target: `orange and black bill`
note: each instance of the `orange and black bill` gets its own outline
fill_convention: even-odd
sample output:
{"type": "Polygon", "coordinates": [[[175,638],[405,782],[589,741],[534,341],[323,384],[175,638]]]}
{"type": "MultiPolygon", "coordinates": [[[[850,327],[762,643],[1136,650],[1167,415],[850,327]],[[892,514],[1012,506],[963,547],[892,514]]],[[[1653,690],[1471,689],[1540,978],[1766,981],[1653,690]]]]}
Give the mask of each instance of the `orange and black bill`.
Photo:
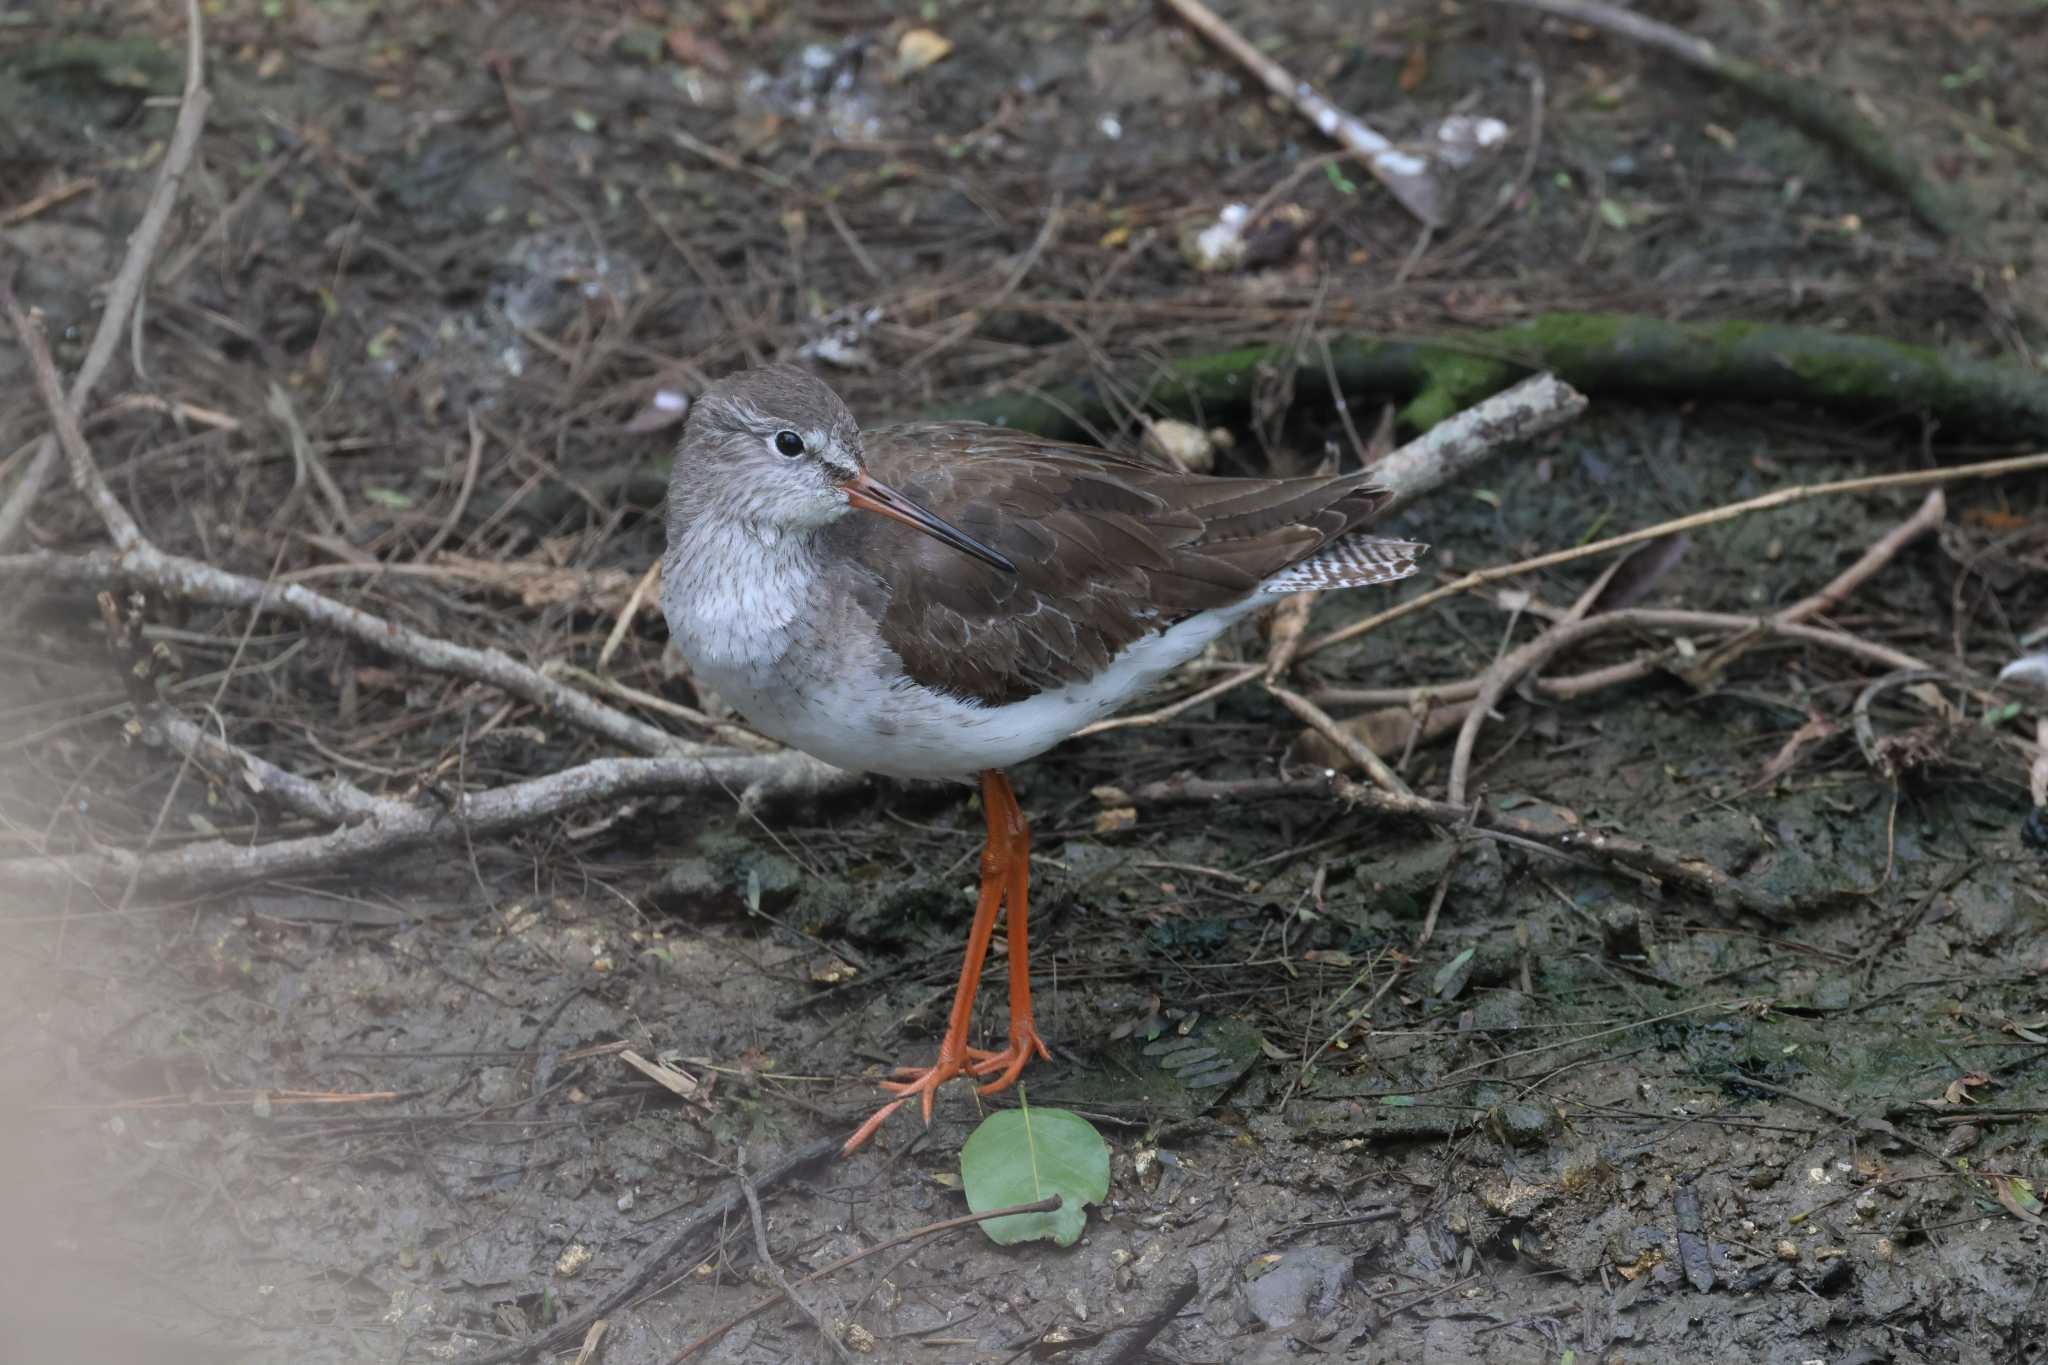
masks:
{"type": "Polygon", "coordinates": [[[863,472],[842,486],[852,507],[886,517],[912,527],[1005,573],[1016,573],[1015,565],[1005,557],[964,533],[927,509],[863,472]]]}

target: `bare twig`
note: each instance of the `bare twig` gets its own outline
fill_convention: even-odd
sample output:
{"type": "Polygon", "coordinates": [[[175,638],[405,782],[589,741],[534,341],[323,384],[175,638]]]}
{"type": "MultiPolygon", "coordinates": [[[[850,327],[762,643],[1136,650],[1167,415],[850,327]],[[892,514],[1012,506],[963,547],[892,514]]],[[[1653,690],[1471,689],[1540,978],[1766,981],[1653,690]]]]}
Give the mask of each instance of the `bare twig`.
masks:
{"type": "Polygon", "coordinates": [[[1135,1365],[1148,1357],[1148,1347],[1194,1299],[1199,1290],[1199,1280],[1191,1264],[1178,1276],[1167,1280],[1149,1294],[1143,1310],[1134,1319],[1107,1331],[1099,1341],[1077,1355],[1067,1355],[1071,1365],[1135,1365]]]}
{"type": "Polygon", "coordinates": [[[1002,306],[1029,274],[1053,239],[1063,218],[1063,205],[1056,194],[1045,214],[1040,230],[992,295],[970,308],[961,320],[900,365],[905,372],[920,372],[933,356],[950,350],[966,339],[987,316],[1002,306]]]}
{"type": "Polygon", "coordinates": [[[634,586],[599,652],[596,663],[597,669],[601,674],[609,670],[611,660],[623,642],[637,616],[641,606],[653,592],[662,568],[662,558],[656,557],[634,586]]]}
{"type": "MultiPolygon", "coordinates": [[[[211,99],[204,85],[204,42],[198,0],[187,0],[186,78],[178,115],[155,185],[112,284],[84,361],[75,375],[66,405],[74,420],[82,417],[87,401],[109,365],[143,289],[178,190],[195,151],[211,99]]],[[[56,437],[46,438],[0,509],[0,549],[12,540],[54,468],[60,451],[56,437]]]]}
{"type": "MultiPolygon", "coordinates": [[[[795,1282],[797,1286],[807,1285],[866,1259],[911,1241],[952,1231],[996,1218],[1029,1213],[1056,1211],[1062,1203],[1061,1196],[1055,1195],[1038,1201],[967,1215],[930,1224],[897,1235],[873,1246],[830,1263],[795,1282]]],[[[668,1365],[675,1365],[704,1349],[733,1329],[782,1301],[782,1295],[778,1293],[759,1301],[746,1310],[726,1320],[687,1345],[668,1361],[668,1365]]]]}
{"type": "Polygon", "coordinates": [[[1276,684],[1268,683],[1267,690],[1297,717],[1334,745],[1363,770],[1380,789],[1399,795],[1412,795],[1406,783],[1371,749],[1304,697],[1276,684]]]}
{"type": "Polygon", "coordinates": [[[77,196],[97,189],[100,185],[96,177],[86,176],[64,182],[0,213],[0,228],[11,227],[30,220],[44,212],[77,196]]]}
{"type": "Polygon", "coordinates": [[[428,542],[414,558],[414,563],[425,564],[446,542],[458,525],[476,485],[480,470],[484,437],[473,408],[466,413],[469,439],[464,471],[453,505],[428,542]]]}
{"type": "Polygon", "coordinates": [[[1447,784],[1447,796],[1454,805],[1464,803],[1472,753],[1488,711],[1517,679],[1579,641],[1610,631],[1638,629],[1745,631],[1784,636],[1820,645],[1893,669],[1920,669],[1928,665],[1909,655],[1846,633],[1788,622],[1773,617],[1748,617],[1725,613],[1645,609],[1629,609],[1559,626],[1502,657],[1486,674],[1459,731],[1447,784]]]}
{"type": "MultiPolygon", "coordinates": [[[[118,548],[128,551],[142,542],[141,530],[98,473],[78,424],[78,415],[65,398],[40,326],[23,312],[8,279],[0,275],[0,304],[28,356],[33,380],[54,425],[56,442],[66,454],[75,485],[94,507],[118,548]]],[[[31,460],[29,475],[35,474],[35,459],[31,460]]]]}
{"type": "Polygon", "coordinates": [[[746,1177],[744,1143],[736,1148],[735,1177],[746,1202],[754,1235],[756,1255],[763,1269],[779,1292],[810,1324],[838,1360],[851,1363],[855,1360],[853,1353],[832,1329],[798,1292],[774,1258],[768,1243],[765,1218],[759,1197],[746,1177]]]}
{"type": "Polygon", "coordinates": [[[338,825],[349,825],[373,818],[398,816],[407,809],[405,803],[373,796],[338,777],[324,784],[294,775],[226,741],[166,707],[149,722],[171,749],[219,771],[235,774],[245,789],[300,815],[338,825]]]}
{"type": "Polygon", "coordinates": [[[420,667],[485,683],[541,707],[576,726],[644,754],[682,756],[730,753],[689,742],[603,704],[496,649],[479,649],[441,640],[293,583],[267,583],[182,556],[167,554],[144,542],[123,555],[102,550],[77,557],[37,553],[0,558],[0,578],[16,575],[41,577],[104,588],[140,583],[185,602],[225,608],[250,608],[286,616],[335,633],[420,667]]]}
{"type": "Polygon", "coordinates": [[[1306,82],[1296,78],[1250,43],[1199,0],[1165,0],[1169,7],[1228,55],[1251,71],[1275,96],[1288,101],[1321,132],[1360,157],[1372,175],[1410,213],[1428,226],[1441,222],[1441,193],[1427,157],[1403,150],[1353,116],[1337,108],[1306,82]]]}
{"type": "MultiPolygon", "coordinates": [[[[739,1190],[730,1188],[670,1227],[662,1237],[640,1254],[593,1302],[535,1336],[476,1359],[472,1365],[501,1365],[554,1349],[585,1334],[596,1323],[633,1300],[652,1279],[687,1246],[706,1233],[717,1234],[745,1203],[739,1190]]],[[[826,1138],[808,1144],[750,1182],[750,1187],[757,1193],[768,1191],[821,1166],[837,1151],[837,1140],[826,1138]]],[[[779,1294],[761,1306],[764,1310],[780,1300],[779,1294]]]]}
{"type": "Polygon", "coordinates": [[[1458,482],[1479,466],[1510,447],[1539,437],[1573,420],[1587,408],[1585,396],[1551,374],[1535,374],[1433,426],[1427,433],[1401,446],[1374,466],[1375,480],[1393,495],[1381,517],[1392,515],[1439,488],[1458,482]]]}
{"type": "MultiPolygon", "coordinates": [[[[767,755],[742,755],[728,751],[693,757],[600,759],[534,779],[418,804],[381,803],[365,818],[323,834],[254,845],[228,840],[208,840],[142,856],[125,850],[0,861],[0,881],[53,887],[96,886],[131,880],[140,888],[162,893],[325,872],[372,858],[385,858],[438,843],[506,832],[580,806],[637,797],[694,792],[741,792],[742,802],[811,795],[837,787],[847,776],[798,751],[789,750],[767,755]]],[[[313,785],[302,780],[290,799],[308,801],[313,785]]],[[[253,759],[237,750],[231,757],[248,771],[253,759]]]]}
{"type": "Polygon", "coordinates": [[[1501,566],[1476,571],[1308,643],[1299,653],[1302,658],[1365,634],[1436,603],[1481,586],[1538,570],[1593,557],[1670,534],[1682,532],[1819,497],[1896,488],[1938,485],[2048,469],[2048,452],[1971,464],[1866,477],[1813,485],[1798,485],[1584,545],[1501,566]]]}
{"type": "MultiPolygon", "coordinates": [[[[1339,687],[1319,688],[1311,697],[1318,703],[1376,705],[1385,708],[1337,722],[1380,752],[1430,738],[1461,725],[1483,683],[1483,675],[1458,682],[1412,688],[1355,689],[1339,687]]],[[[1777,624],[1794,624],[1831,611],[1914,540],[1940,525],[1945,516],[1945,495],[1936,488],[1909,519],[1895,527],[1820,590],[1771,617],[1777,624]]],[[[1634,658],[1565,677],[1533,676],[1528,685],[1535,695],[1551,700],[1570,700],[1643,679],[1672,664],[1670,648],[1658,648],[1639,653],[1634,658]]],[[[1766,636],[1746,633],[1702,653],[1685,667],[1685,676],[1697,686],[1704,686],[1738,654],[1766,636]]],[[[1580,601],[1590,602],[1592,589],[1580,601]]]]}
{"type": "MultiPolygon", "coordinates": [[[[1939,487],[1932,489],[1914,514],[1871,545],[1858,560],[1817,592],[1776,614],[1773,619],[1781,623],[1800,622],[1831,613],[1865,582],[1893,560],[1909,543],[1938,528],[1946,517],[1946,496],[1939,487]]],[[[1696,659],[1687,667],[1686,676],[1696,687],[1703,687],[1762,638],[1756,634],[1736,638],[1696,659]]]]}

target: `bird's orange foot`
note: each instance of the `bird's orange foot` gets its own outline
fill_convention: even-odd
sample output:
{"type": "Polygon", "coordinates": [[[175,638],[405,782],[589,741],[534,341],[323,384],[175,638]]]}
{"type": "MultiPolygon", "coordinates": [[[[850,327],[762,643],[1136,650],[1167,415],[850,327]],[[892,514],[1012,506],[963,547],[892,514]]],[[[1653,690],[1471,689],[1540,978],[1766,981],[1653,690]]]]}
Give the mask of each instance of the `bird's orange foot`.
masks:
{"type": "Polygon", "coordinates": [[[898,1096],[872,1115],[842,1146],[842,1155],[850,1154],[863,1145],[898,1110],[914,1098],[921,1098],[922,1116],[928,1125],[932,1116],[935,1093],[939,1086],[956,1077],[980,1075],[980,1069],[1000,1060],[1005,1054],[977,1048],[963,1048],[958,1055],[950,1057],[942,1046],[940,1058],[930,1067],[897,1067],[894,1074],[905,1079],[880,1082],[882,1088],[898,1096]]]}
{"type": "Polygon", "coordinates": [[[979,1093],[991,1093],[1005,1089],[1015,1082],[1026,1065],[1033,1060],[1050,1060],[1050,1054],[1031,1020],[1013,1020],[1009,1043],[1003,1050],[983,1054],[972,1061],[968,1069],[977,1077],[998,1073],[995,1079],[979,1086],[979,1093]]]}

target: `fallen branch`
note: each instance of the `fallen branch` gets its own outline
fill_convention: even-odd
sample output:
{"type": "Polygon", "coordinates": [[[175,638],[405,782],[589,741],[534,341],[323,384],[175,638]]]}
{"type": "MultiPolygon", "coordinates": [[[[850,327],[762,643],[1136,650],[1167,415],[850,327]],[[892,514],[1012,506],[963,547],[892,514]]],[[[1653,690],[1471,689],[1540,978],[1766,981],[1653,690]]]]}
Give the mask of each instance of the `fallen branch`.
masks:
{"type": "Polygon", "coordinates": [[[1650,609],[1626,609],[1556,627],[1501,658],[1483,676],[1479,690],[1463,720],[1454,749],[1446,793],[1453,805],[1464,801],[1473,749],[1487,714],[1518,678],[1580,641],[1615,630],[1652,629],[1756,633],[1781,636],[1827,647],[1893,670],[1927,668],[1926,664],[1910,655],[1842,632],[1783,621],[1774,617],[1753,617],[1727,613],[1650,609]]]}
{"type": "MultiPolygon", "coordinates": [[[[1435,738],[1462,725],[1484,683],[1484,674],[1456,683],[1397,689],[1322,688],[1311,696],[1320,703],[1377,705],[1383,708],[1336,722],[1349,734],[1383,756],[1435,738]]],[[[1946,511],[1946,497],[1939,488],[1932,490],[1911,518],[1895,527],[1820,590],[1769,618],[1779,624],[1796,624],[1830,612],[1913,541],[1943,524],[1946,511]]],[[[1566,701],[1641,680],[1673,666],[1672,649],[1665,647],[1641,652],[1628,660],[1560,678],[1536,676],[1528,680],[1527,691],[1547,700],[1566,701]]],[[[1748,631],[1702,652],[1683,666],[1684,677],[1696,687],[1705,687],[1734,660],[1767,636],[1748,631]]],[[[1321,752],[1309,741],[1302,750],[1310,760],[1335,764],[1342,747],[1321,752]]]]}
{"type": "Polygon", "coordinates": [[[1135,1319],[1110,1329],[1091,1347],[1076,1354],[1067,1352],[1068,1365],[1134,1365],[1147,1358],[1149,1346],[1194,1299],[1199,1291],[1199,1280],[1192,1266],[1187,1266],[1182,1274],[1153,1289],[1135,1319]]]}
{"type": "Polygon", "coordinates": [[[1375,480],[1392,495],[1381,516],[1393,515],[1435,490],[1457,482],[1482,464],[1510,448],[1557,429],[1584,412],[1589,400],[1567,383],[1548,373],[1533,375],[1480,400],[1431,427],[1426,433],[1396,449],[1374,466],[1375,480]]]}
{"type": "Polygon", "coordinates": [[[1846,103],[1827,93],[1812,77],[1790,76],[1723,52],[1713,44],[1660,21],[1596,0],[1493,0],[1499,4],[1533,10],[1596,28],[1634,41],[1759,98],[1811,134],[1840,148],[1879,184],[1903,199],[1922,222],[1944,236],[1968,237],[1971,227],[1958,201],[1928,180],[1899,152],[1888,135],[1846,103]]]}
{"type": "MultiPolygon", "coordinates": [[[[103,887],[134,881],[139,890],[170,894],[249,881],[325,873],[373,858],[383,859],[436,844],[505,833],[581,806],[645,796],[721,793],[739,798],[743,805],[821,795],[858,779],[798,751],[786,750],[772,754],[725,754],[685,757],[599,759],[541,777],[478,792],[458,792],[417,804],[381,801],[360,818],[339,803],[333,811],[354,822],[321,834],[251,845],[224,839],[198,841],[172,850],[139,854],[125,850],[0,860],[0,881],[58,889],[70,886],[103,887]]],[[[261,761],[210,738],[194,749],[251,770],[261,761]]],[[[314,809],[317,784],[283,775],[299,787],[284,802],[314,809]]],[[[277,780],[281,770],[262,764],[268,782],[277,780]]]]}
{"type": "MultiPolygon", "coordinates": [[[[204,84],[203,28],[197,0],[186,0],[187,42],[185,83],[177,118],[156,182],[112,284],[86,355],[63,405],[74,423],[83,417],[86,404],[111,361],[141,295],[178,190],[204,127],[211,96],[204,84]]],[[[0,550],[13,539],[54,468],[60,452],[56,435],[44,437],[17,483],[0,506],[0,550]]]]}
{"type": "Polygon", "coordinates": [[[1365,772],[1380,789],[1398,795],[1412,795],[1408,786],[1374,751],[1307,699],[1277,684],[1269,683],[1266,690],[1315,733],[1334,746],[1347,758],[1365,772]]]}
{"type": "MultiPolygon", "coordinates": [[[[1407,396],[1398,416],[1409,430],[1425,430],[1533,373],[1546,371],[1590,395],[1666,395],[1742,402],[1796,402],[1851,412],[1861,419],[1888,413],[1935,418],[1945,429],[2024,438],[2048,437],[2048,375],[2015,363],[1974,359],[1869,335],[1746,321],[1681,323],[1617,314],[1549,313],[1494,330],[1421,341],[1353,335],[1331,337],[1328,372],[1319,353],[1289,344],[1255,346],[1171,361],[1147,373],[1153,415],[1207,418],[1246,406],[1262,372],[1291,373],[1297,395],[1327,396],[1333,383],[1354,401],[1367,394],[1407,396]]],[[[1051,436],[1080,439],[1090,427],[1113,428],[1120,414],[1107,391],[1090,381],[1024,394],[1005,394],[943,414],[994,422],[1051,436]]]]}
{"type": "Polygon", "coordinates": [[[603,704],[496,649],[479,649],[442,640],[295,584],[268,582],[219,569],[200,561],[164,552],[145,542],[125,553],[98,551],[76,556],[39,552],[0,558],[0,579],[30,577],[97,588],[146,587],[186,603],[273,613],[344,636],[388,655],[429,670],[481,682],[536,705],[570,723],[642,754],[683,756],[728,754],[733,751],[695,744],[603,704]]]}
{"type": "Polygon", "coordinates": [[[775,1260],[768,1242],[765,1217],[758,1194],[746,1177],[743,1143],[736,1148],[735,1173],[736,1183],[746,1202],[754,1236],[757,1262],[781,1297],[792,1305],[809,1323],[814,1331],[830,1349],[834,1357],[845,1365],[852,1365],[856,1358],[837,1332],[819,1314],[790,1282],[786,1274],[775,1260]]]}
{"type": "Polygon", "coordinates": [[[1487,584],[1606,553],[1643,542],[1823,496],[1966,481],[2048,469],[2048,452],[1999,460],[1791,487],[1591,543],[1472,573],[1311,641],[1298,652],[1299,659],[1355,638],[1446,599],[1487,584]]]}
{"type": "MultiPolygon", "coordinates": [[[[695,1210],[632,1261],[595,1301],[522,1342],[476,1358],[471,1365],[497,1365],[560,1349],[584,1335],[592,1326],[635,1298],[687,1246],[702,1234],[720,1232],[747,1202],[739,1188],[729,1186],[724,1193],[695,1210]]],[[[831,1159],[839,1144],[833,1138],[814,1140],[748,1183],[756,1197],[782,1185],[831,1159]]]]}
{"type": "Polygon", "coordinates": [[[1275,97],[1287,101],[1320,131],[1362,159],[1369,173],[1414,217],[1431,228],[1441,224],[1441,193],[1427,157],[1403,150],[1353,116],[1337,108],[1306,81],[1297,78],[1259,50],[1199,0],[1166,0],[1167,5],[1211,42],[1253,73],[1275,97]]]}

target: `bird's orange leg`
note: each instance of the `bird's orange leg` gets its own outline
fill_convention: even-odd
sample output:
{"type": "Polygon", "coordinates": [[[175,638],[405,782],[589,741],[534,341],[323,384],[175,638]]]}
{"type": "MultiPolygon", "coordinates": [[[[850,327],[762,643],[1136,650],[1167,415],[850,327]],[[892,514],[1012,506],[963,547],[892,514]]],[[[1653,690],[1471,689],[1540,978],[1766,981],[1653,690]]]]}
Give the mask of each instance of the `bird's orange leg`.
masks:
{"type": "Polygon", "coordinates": [[[905,1081],[882,1082],[883,1088],[899,1096],[868,1119],[842,1146],[842,1155],[856,1151],[891,1116],[914,1096],[921,1096],[924,1121],[930,1121],[936,1088],[955,1076],[970,1074],[970,1065],[992,1055],[968,1048],[966,1041],[975,996],[990,940],[1010,881],[1010,863],[1018,844],[1017,830],[1023,822],[1006,778],[994,769],[980,775],[987,837],[981,859],[981,885],[955,997],[936,1063],[928,1068],[898,1068],[905,1081]]]}
{"type": "Polygon", "coordinates": [[[1011,846],[1005,895],[1006,933],[1009,962],[1010,1032],[1006,1049],[978,1057],[970,1068],[977,1077],[997,1073],[995,1079],[979,1087],[982,1094],[1002,1090],[1014,1083],[1025,1066],[1033,1059],[1049,1060],[1049,1053],[1035,1027],[1030,990],[1028,930],[1029,828],[1006,777],[996,772],[995,777],[1007,804],[1011,846]]]}

